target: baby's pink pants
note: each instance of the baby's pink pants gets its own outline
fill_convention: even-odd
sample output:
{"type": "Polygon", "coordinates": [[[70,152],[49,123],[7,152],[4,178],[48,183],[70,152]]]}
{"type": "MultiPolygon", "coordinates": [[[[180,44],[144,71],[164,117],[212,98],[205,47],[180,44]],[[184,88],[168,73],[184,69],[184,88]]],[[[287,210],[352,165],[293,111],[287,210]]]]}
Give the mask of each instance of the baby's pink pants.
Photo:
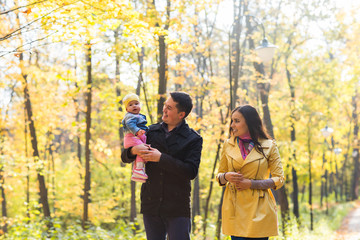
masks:
{"type": "MultiPolygon", "coordinates": [[[[131,147],[144,143],[146,143],[146,137],[144,133],[142,136],[138,137],[131,133],[127,133],[124,138],[124,147],[127,148],[131,147]]],[[[144,161],[141,157],[137,156],[135,160],[135,165],[133,166],[136,166],[136,163],[139,162],[144,162],[145,164],[145,159],[144,161]]]]}

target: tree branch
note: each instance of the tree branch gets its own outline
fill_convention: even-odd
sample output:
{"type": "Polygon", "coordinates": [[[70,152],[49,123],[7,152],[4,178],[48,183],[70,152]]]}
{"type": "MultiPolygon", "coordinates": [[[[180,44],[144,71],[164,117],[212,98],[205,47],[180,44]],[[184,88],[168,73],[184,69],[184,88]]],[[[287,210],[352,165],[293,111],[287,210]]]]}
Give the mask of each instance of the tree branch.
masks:
{"type": "Polygon", "coordinates": [[[42,16],[32,21],[25,25],[20,27],[14,31],[8,34],[3,37],[0,38],[0,42],[12,37],[14,34],[14,33],[18,32],[32,24],[40,20],[54,12],[60,9],[73,4],[80,1],[81,0],[77,0],[79,1],[76,1],[67,5],[64,5],[57,8],[42,16]]]}
{"type": "Polygon", "coordinates": [[[44,0],[42,1],[36,2],[26,5],[22,6],[12,9],[2,12],[0,12],[0,15],[8,14],[8,13],[18,10],[18,9],[28,7],[33,5],[42,3],[47,1],[49,0],[44,0]]]}

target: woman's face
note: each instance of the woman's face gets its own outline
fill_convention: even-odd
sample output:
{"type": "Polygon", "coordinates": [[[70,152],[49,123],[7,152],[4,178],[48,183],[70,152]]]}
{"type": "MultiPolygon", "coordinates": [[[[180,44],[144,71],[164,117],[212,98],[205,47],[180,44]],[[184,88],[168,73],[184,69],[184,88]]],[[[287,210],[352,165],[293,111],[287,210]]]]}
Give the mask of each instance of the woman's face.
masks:
{"type": "Polygon", "coordinates": [[[248,133],[249,133],[247,124],[246,123],[245,119],[242,114],[238,111],[236,111],[232,114],[231,121],[232,119],[231,127],[230,125],[233,135],[236,137],[242,136],[248,133]]]}

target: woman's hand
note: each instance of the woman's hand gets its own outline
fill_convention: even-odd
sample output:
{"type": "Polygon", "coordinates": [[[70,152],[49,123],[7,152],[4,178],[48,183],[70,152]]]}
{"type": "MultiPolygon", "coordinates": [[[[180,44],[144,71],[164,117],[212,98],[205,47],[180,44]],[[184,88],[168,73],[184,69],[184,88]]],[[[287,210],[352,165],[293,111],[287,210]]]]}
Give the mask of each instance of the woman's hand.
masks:
{"type": "Polygon", "coordinates": [[[251,185],[251,180],[246,178],[244,178],[242,174],[238,172],[227,172],[225,176],[225,179],[229,182],[234,184],[237,190],[243,190],[250,189],[251,185]]]}
{"type": "Polygon", "coordinates": [[[231,183],[235,184],[239,182],[243,179],[243,175],[241,173],[233,172],[226,172],[224,177],[225,177],[226,180],[231,183]]]}
{"type": "Polygon", "coordinates": [[[238,191],[243,190],[250,189],[251,185],[251,181],[250,179],[242,178],[242,180],[241,181],[236,183],[235,186],[238,191]]]}

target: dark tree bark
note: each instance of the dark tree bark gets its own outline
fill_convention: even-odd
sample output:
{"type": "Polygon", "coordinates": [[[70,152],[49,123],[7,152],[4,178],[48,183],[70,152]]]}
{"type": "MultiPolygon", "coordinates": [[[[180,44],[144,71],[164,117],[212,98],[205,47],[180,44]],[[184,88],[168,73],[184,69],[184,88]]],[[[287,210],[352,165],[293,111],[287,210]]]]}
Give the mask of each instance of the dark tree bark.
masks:
{"type": "MultiPolygon", "coordinates": [[[[1,162],[0,165],[0,181],[1,199],[2,215],[3,219],[6,219],[7,217],[7,204],[4,186],[5,185],[4,168],[4,162],[1,162]]],[[[4,143],[3,129],[0,129],[0,156],[4,154],[3,151],[3,141],[4,143]]],[[[2,227],[3,234],[7,232],[7,222],[5,222],[5,223],[2,227]]]]}
{"type": "MultiPolygon", "coordinates": [[[[31,141],[33,152],[33,156],[35,163],[39,161],[40,156],[39,155],[37,137],[35,127],[34,119],[33,115],[31,102],[28,85],[27,80],[27,74],[22,74],[23,78],[24,90],[25,106],[27,114],[31,139],[31,141]]],[[[47,226],[49,230],[52,226],[50,208],[49,210],[48,194],[43,173],[38,170],[37,173],[37,177],[39,184],[40,199],[42,206],[44,216],[47,221],[47,226]]],[[[23,59],[23,53],[21,53],[20,56],[20,60],[22,63],[23,59]]]]}
{"type": "MultiPolygon", "coordinates": [[[[291,142],[294,143],[296,140],[295,121],[296,123],[295,108],[295,88],[293,83],[292,80],[290,71],[288,67],[288,59],[287,56],[285,60],[286,70],[286,74],[287,76],[291,99],[290,100],[291,112],[290,116],[291,126],[291,130],[290,134],[291,138],[291,142]]],[[[293,161],[292,168],[292,174],[293,192],[292,196],[293,200],[293,212],[298,222],[299,222],[300,218],[299,207],[298,197],[299,193],[298,182],[297,172],[294,166],[294,164],[296,161],[296,150],[292,148],[292,163],[293,161]]]]}
{"type": "Polygon", "coordinates": [[[349,193],[348,179],[347,175],[348,169],[348,161],[351,143],[351,126],[347,134],[347,146],[346,151],[344,155],[344,160],[343,164],[341,168],[340,183],[340,196],[341,200],[349,201],[350,200],[349,193]]]}
{"type": "Polygon", "coordinates": [[[150,117],[150,124],[151,124],[155,123],[153,121],[152,111],[150,108],[150,106],[147,93],[146,88],[145,82],[143,77],[144,63],[144,59],[145,51],[144,47],[141,47],[141,52],[138,52],[138,60],[140,65],[139,67],[139,71],[138,86],[137,91],[140,95],[140,88],[142,88],[145,100],[145,104],[147,108],[149,119],[150,117]]]}
{"type": "MultiPolygon", "coordinates": [[[[230,109],[234,109],[238,98],[237,93],[239,86],[239,78],[241,74],[241,70],[243,63],[243,56],[240,45],[240,38],[243,30],[243,26],[242,21],[244,15],[247,14],[248,2],[241,0],[239,1],[234,1],[234,19],[232,32],[229,38],[229,58],[230,92],[230,109]],[[237,7],[236,2],[238,5],[237,7]]],[[[244,43],[247,41],[245,39],[244,43]]]]}
{"type": "Polygon", "coordinates": [[[216,239],[221,239],[221,233],[222,217],[222,208],[223,200],[225,189],[227,187],[223,187],[221,196],[219,205],[218,206],[218,217],[216,227],[216,239]]]}
{"type": "MultiPolygon", "coordinates": [[[[30,133],[31,137],[31,141],[33,152],[33,156],[36,163],[39,159],[39,155],[37,137],[36,133],[35,126],[30,97],[27,80],[27,74],[23,74],[24,84],[24,88],[25,106],[27,113],[28,120],[30,133]]],[[[37,176],[39,184],[40,198],[44,214],[44,217],[50,220],[51,219],[48,201],[48,195],[46,186],[44,176],[41,172],[37,172],[37,176]]],[[[21,53],[20,56],[20,61],[23,61],[23,53],[21,53]]]]}
{"type": "MultiPolygon", "coordinates": [[[[327,160],[325,155],[325,151],[324,149],[323,156],[323,161],[322,168],[324,172],[321,179],[321,189],[320,204],[321,208],[323,205],[323,198],[325,198],[326,215],[327,213],[328,215],[328,177],[327,160]]],[[[324,140],[324,144],[327,148],[327,142],[328,141],[324,140]]]]}
{"type": "Polygon", "coordinates": [[[224,132],[222,129],[218,143],[216,154],[212,171],[211,176],[210,184],[207,199],[206,197],[206,201],[204,209],[204,214],[203,233],[204,239],[206,239],[207,233],[207,226],[208,214],[210,205],[210,201],[212,193],[214,181],[212,180],[215,178],[215,174],[217,163],[220,157],[220,154],[221,146],[223,143],[221,140],[223,136],[224,132]]]}
{"type": "Polygon", "coordinates": [[[89,41],[86,45],[86,54],[87,76],[87,81],[86,104],[86,121],[85,144],[85,180],[84,184],[83,207],[83,213],[82,228],[87,230],[89,221],[88,216],[88,207],[90,200],[91,179],[90,158],[91,152],[90,154],[91,124],[91,119],[92,87],[92,62],[91,64],[92,56],[92,49],[89,41]]]}
{"type": "Polygon", "coordinates": [[[310,209],[310,229],[312,232],[313,228],[313,214],[312,195],[312,158],[311,139],[311,117],[310,115],[307,128],[308,132],[308,137],[307,146],[308,150],[309,172],[308,171],[309,179],[309,200],[308,198],[310,209]]]}
{"type": "MultiPolygon", "coordinates": [[[[158,67],[159,79],[159,83],[158,92],[159,98],[158,103],[157,116],[158,122],[161,122],[162,118],[162,112],[165,100],[166,100],[167,83],[168,77],[168,47],[165,41],[166,36],[161,34],[158,38],[159,48],[159,63],[158,67]]],[[[169,29],[170,19],[170,14],[171,0],[167,0],[166,13],[166,24],[165,22],[164,30],[168,30],[169,29]]],[[[154,9],[155,7],[155,0],[153,0],[154,9]]],[[[158,22],[155,26],[160,26],[158,22]]]]}
{"type": "MultiPolygon", "coordinates": [[[[181,54],[177,54],[175,58],[176,63],[179,64],[180,64],[181,60],[181,54]]],[[[176,82],[175,85],[175,91],[180,91],[182,87],[182,85],[176,82]]],[[[176,78],[181,77],[182,75],[180,71],[176,70],[175,71],[174,73],[176,78]]]]}
{"type": "Polygon", "coordinates": [[[357,89],[356,88],[355,94],[352,99],[352,103],[353,109],[352,116],[354,123],[353,135],[354,137],[354,144],[352,156],[353,158],[353,166],[354,166],[351,186],[351,199],[353,200],[357,200],[358,198],[359,186],[359,169],[360,171],[359,164],[359,140],[358,133],[359,131],[358,114],[357,112],[359,99],[360,97],[357,89]]]}
{"type": "MultiPolygon", "coordinates": [[[[82,165],[82,151],[81,140],[80,136],[81,132],[79,128],[80,124],[80,114],[81,114],[79,105],[79,100],[76,98],[73,99],[76,111],[75,121],[76,121],[78,127],[76,141],[77,141],[76,146],[77,144],[77,157],[80,164],[81,167],[82,165]]],[[[76,81],[75,86],[78,90],[79,88],[77,82],[76,81]]],[[[80,171],[80,179],[82,179],[82,175],[80,171]]]]}
{"type": "MultiPolygon", "coordinates": [[[[121,96],[121,89],[119,85],[120,81],[120,54],[116,50],[115,57],[115,75],[116,87],[115,89],[117,98],[119,99],[118,102],[118,111],[121,112],[123,111],[121,96]]],[[[123,129],[121,120],[119,120],[119,131],[118,129],[119,137],[119,141],[121,152],[124,150],[124,129],[123,129]]],[[[121,33],[120,26],[114,31],[115,39],[115,49],[116,49],[118,44],[119,44],[121,33]]],[[[120,160],[120,164],[123,168],[126,165],[121,161],[120,160]]]]}
{"type": "MultiPolygon", "coordinates": [[[[209,213],[210,201],[214,182],[213,180],[215,177],[215,173],[218,160],[219,162],[221,146],[223,143],[222,139],[223,139],[225,133],[225,129],[222,129],[219,137],[218,142],[216,154],[212,171],[210,182],[209,190],[204,209],[204,214],[203,233],[204,239],[206,239],[207,233],[206,234],[207,227],[208,211],[209,213]]],[[[227,119],[229,114],[230,114],[229,108],[226,110],[228,110],[226,115],[224,118],[222,111],[220,111],[221,123],[222,126],[225,126],[226,120],[227,119]]],[[[218,106],[220,106],[220,102],[217,102],[218,106]]],[[[222,206],[222,201],[221,204],[222,206]]]]}
{"type": "Polygon", "coordinates": [[[30,181],[30,166],[28,152],[28,125],[27,120],[26,107],[24,106],[24,127],[24,132],[25,150],[25,154],[27,167],[26,186],[26,202],[27,204],[26,209],[26,213],[29,220],[27,221],[30,221],[30,181]]]}

